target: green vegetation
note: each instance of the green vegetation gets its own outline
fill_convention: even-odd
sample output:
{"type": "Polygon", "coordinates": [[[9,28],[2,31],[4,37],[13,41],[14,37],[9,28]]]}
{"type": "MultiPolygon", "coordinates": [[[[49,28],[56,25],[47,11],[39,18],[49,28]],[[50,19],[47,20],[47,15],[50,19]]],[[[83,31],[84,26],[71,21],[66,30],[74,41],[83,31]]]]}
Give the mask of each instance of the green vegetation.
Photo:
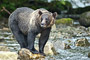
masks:
{"type": "Polygon", "coordinates": [[[73,23],[73,19],[69,18],[63,18],[61,19],[57,19],[55,23],[56,24],[65,24],[69,25],[73,23]]]}
{"type": "Polygon", "coordinates": [[[53,0],[50,2],[47,1],[49,0],[33,0],[35,1],[31,0],[0,0],[0,17],[4,17],[8,18],[9,14],[3,10],[2,12],[3,7],[6,7],[4,8],[10,12],[13,12],[16,8],[21,7],[29,7],[33,9],[44,8],[52,12],[56,12],[55,11],[59,13],[61,12],[59,11],[66,10],[69,8],[67,7],[72,7],[71,3],[67,1],[61,0],[62,1],[57,0],[53,0]]]}
{"type": "MultiPolygon", "coordinates": [[[[9,14],[6,12],[5,11],[4,9],[3,11],[3,7],[5,7],[5,9],[12,13],[16,8],[23,7],[29,7],[33,9],[44,8],[52,12],[57,12],[59,14],[62,12],[60,11],[67,10],[67,14],[80,14],[86,11],[89,11],[90,10],[90,6],[86,7],[85,6],[85,10],[84,8],[80,8],[74,9],[72,8],[72,4],[67,0],[51,0],[51,2],[48,2],[48,0],[0,0],[0,18],[3,17],[8,18],[9,14]]],[[[72,1],[73,1],[74,0],[72,0],[72,1]]],[[[81,0],[81,1],[82,1],[83,0],[81,0]]]]}

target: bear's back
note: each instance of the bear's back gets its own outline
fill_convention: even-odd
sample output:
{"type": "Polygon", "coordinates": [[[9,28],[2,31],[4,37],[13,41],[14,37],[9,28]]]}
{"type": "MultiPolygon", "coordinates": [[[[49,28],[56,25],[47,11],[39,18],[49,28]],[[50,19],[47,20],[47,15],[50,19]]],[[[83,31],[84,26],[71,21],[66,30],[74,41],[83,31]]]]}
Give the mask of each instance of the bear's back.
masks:
{"type": "Polygon", "coordinates": [[[8,24],[10,28],[14,22],[18,23],[18,27],[21,28],[19,29],[25,33],[28,29],[28,27],[27,27],[29,23],[29,19],[30,17],[29,16],[34,10],[30,8],[26,7],[20,7],[22,8],[18,8],[9,16],[9,20],[8,24]]]}
{"type": "Polygon", "coordinates": [[[32,13],[34,10],[30,8],[26,7],[20,7],[22,8],[17,8],[9,17],[9,19],[13,20],[13,19],[17,20],[21,18],[18,17],[22,14],[24,14],[23,17],[32,13]]]}

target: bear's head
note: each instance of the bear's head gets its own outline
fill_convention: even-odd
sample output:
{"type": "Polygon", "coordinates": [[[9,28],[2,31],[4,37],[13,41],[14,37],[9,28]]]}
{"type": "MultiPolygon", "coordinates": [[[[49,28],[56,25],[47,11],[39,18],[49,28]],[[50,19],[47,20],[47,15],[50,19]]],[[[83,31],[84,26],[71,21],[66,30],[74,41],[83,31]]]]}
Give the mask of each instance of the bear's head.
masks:
{"type": "Polygon", "coordinates": [[[55,21],[57,14],[56,12],[52,13],[48,12],[46,13],[42,13],[42,11],[39,11],[40,19],[39,18],[40,22],[40,26],[43,28],[51,27],[55,22],[55,21]]]}

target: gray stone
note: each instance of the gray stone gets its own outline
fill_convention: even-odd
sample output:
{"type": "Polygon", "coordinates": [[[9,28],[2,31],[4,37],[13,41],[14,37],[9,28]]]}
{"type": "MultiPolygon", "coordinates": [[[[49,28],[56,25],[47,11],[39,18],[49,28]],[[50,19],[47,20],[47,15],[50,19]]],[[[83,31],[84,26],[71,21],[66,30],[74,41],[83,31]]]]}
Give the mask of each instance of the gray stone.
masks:
{"type": "Polygon", "coordinates": [[[86,13],[81,14],[80,19],[79,21],[81,25],[88,27],[90,26],[90,11],[88,12],[84,12],[86,13]]]}

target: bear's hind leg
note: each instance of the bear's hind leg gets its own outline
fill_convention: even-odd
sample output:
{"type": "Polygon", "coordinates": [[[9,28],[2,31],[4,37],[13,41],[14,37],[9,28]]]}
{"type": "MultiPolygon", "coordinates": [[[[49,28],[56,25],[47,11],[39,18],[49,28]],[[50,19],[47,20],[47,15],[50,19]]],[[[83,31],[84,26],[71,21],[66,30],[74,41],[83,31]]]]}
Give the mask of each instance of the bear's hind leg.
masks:
{"type": "Polygon", "coordinates": [[[21,48],[26,48],[27,46],[27,44],[25,38],[23,34],[20,30],[17,23],[14,21],[10,26],[12,32],[19,44],[20,44],[21,48]]]}

